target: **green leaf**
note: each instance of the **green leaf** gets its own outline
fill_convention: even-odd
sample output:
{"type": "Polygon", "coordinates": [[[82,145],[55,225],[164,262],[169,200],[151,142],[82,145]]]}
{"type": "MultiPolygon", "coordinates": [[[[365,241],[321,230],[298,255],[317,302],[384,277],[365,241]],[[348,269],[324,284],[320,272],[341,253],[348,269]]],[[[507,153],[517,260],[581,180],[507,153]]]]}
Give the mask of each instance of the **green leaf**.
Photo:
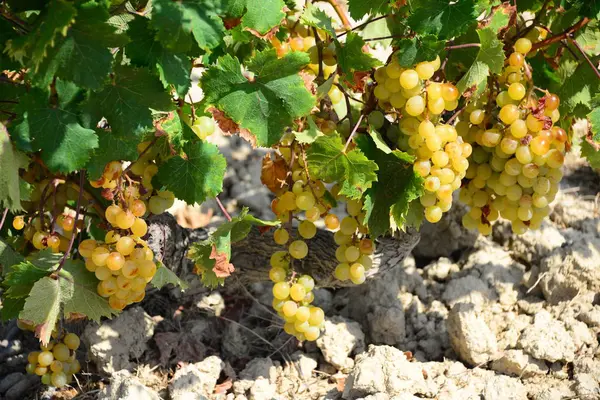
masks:
{"type": "Polygon", "coordinates": [[[561,101],[561,113],[567,113],[573,111],[576,106],[580,104],[591,110],[592,108],[592,100],[595,94],[597,94],[600,88],[600,81],[586,62],[582,61],[577,68],[574,73],[568,76],[560,89],[559,94],[561,101]]]}
{"type": "Polygon", "coordinates": [[[305,9],[302,15],[301,20],[303,24],[316,28],[321,29],[326,32],[332,37],[336,37],[336,34],[332,19],[322,10],[318,8],[311,3],[305,9]]]}
{"type": "Polygon", "coordinates": [[[295,136],[296,140],[300,143],[306,144],[310,144],[314,142],[319,137],[324,135],[318,128],[312,118],[308,117],[306,120],[309,128],[301,132],[295,132],[295,136]]]}
{"type": "Polygon", "coordinates": [[[375,14],[383,12],[387,9],[387,5],[391,2],[388,0],[373,0],[369,1],[365,0],[349,0],[348,5],[351,17],[356,20],[361,19],[364,15],[369,14],[375,14]]]}
{"type": "Polygon", "coordinates": [[[19,168],[26,168],[28,165],[28,159],[20,152],[13,148],[9,135],[4,125],[0,122],[0,172],[0,208],[2,209],[7,208],[13,212],[22,210],[21,201],[21,196],[19,172],[19,168]]]}
{"type": "Polygon", "coordinates": [[[370,55],[363,52],[364,41],[358,34],[351,32],[346,35],[346,43],[341,43],[336,40],[337,56],[338,64],[342,71],[347,74],[351,74],[355,71],[368,71],[372,68],[381,65],[381,62],[370,55]]]}
{"type": "Polygon", "coordinates": [[[67,287],[72,284],[72,293],[70,297],[65,296],[63,299],[63,311],[66,317],[70,314],[82,314],[93,321],[100,322],[102,317],[111,317],[117,313],[111,308],[106,299],[97,294],[97,290],[98,280],[93,273],[86,269],[84,263],[80,260],[67,260],[64,265],[63,269],[59,275],[59,279],[62,283],[66,281],[63,286],[67,287]]]}
{"type": "Polygon", "coordinates": [[[485,82],[490,73],[496,74],[500,74],[502,70],[504,62],[504,58],[503,43],[497,39],[496,34],[489,28],[476,31],[479,36],[481,46],[473,63],[467,72],[456,85],[462,94],[468,89],[474,86],[478,86],[478,89],[481,89],[481,84],[485,82]]]}
{"type": "Polygon", "coordinates": [[[99,145],[94,151],[86,167],[89,176],[91,180],[95,180],[101,177],[105,167],[109,162],[118,160],[127,161],[135,161],[138,157],[137,148],[138,140],[130,136],[118,136],[106,130],[97,129],[96,132],[98,139],[99,145]]]}
{"type": "Polygon", "coordinates": [[[591,126],[590,127],[592,134],[592,139],[596,142],[600,144],[600,108],[596,107],[587,116],[591,126]]]}
{"type": "Polygon", "coordinates": [[[10,298],[3,298],[1,303],[0,316],[1,321],[8,321],[12,319],[17,319],[25,304],[25,299],[23,298],[14,299],[10,298]]]}
{"type": "MultiPolygon", "coordinates": [[[[508,27],[509,23],[510,23],[511,11],[510,7],[505,7],[501,6],[496,8],[487,27],[496,33],[508,27]]],[[[520,3],[519,6],[520,9],[520,3]]]]}
{"type": "Polygon", "coordinates": [[[24,259],[22,255],[13,250],[13,248],[4,241],[5,240],[0,239],[0,271],[2,276],[6,275],[9,271],[9,267],[22,262],[24,259]]]}
{"type": "Polygon", "coordinates": [[[584,30],[580,31],[575,39],[579,45],[583,48],[586,53],[591,56],[596,56],[600,54],[600,30],[596,25],[595,27],[587,26],[584,30]]]}
{"type": "Polygon", "coordinates": [[[116,33],[116,28],[108,23],[109,13],[104,3],[97,3],[92,0],[79,5],[75,23],[69,30],[67,35],[56,43],[52,51],[48,52],[49,56],[40,64],[33,77],[34,82],[39,86],[46,87],[50,84],[55,76],[74,82],[78,85],[96,90],[101,88],[111,69],[113,62],[113,56],[110,48],[120,47],[126,44],[128,39],[126,35],[116,33]]]}
{"type": "Polygon", "coordinates": [[[158,267],[154,276],[150,283],[154,287],[159,289],[169,284],[179,286],[182,290],[186,290],[189,286],[186,282],[182,280],[172,271],[166,267],[165,267],[163,263],[159,261],[158,263],[158,267]]]}
{"type": "Polygon", "coordinates": [[[187,0],[175,2],[168,0],[153,0],[152,7],[151,24],[157,32],[156,37],[165,47],[177,52],[185,52],[193,48],[196,43],[201,49],[211,49],[217,47],[220,43],[225,31],[224,25],[218,14],[222,11],[220,7],[220,1],[210,0],[187,0]]]}
{"type": "Polygon", "coordinates": [[[476,23],[477,14],[476,9],[476,4],[474,0],[460,0],[452,2],[448,0],[420,0],[414,4],[415,7],[407,22],[410,27],[416,32],[423,35],[428,34],[436,35],[440,39],[448,39],[460,35],[468,30],[470,26],[476,23]]]}
{"type": "Polygon", "coordinates": [[[71,110],[49,104],[46,93],[38,89],[32,89],[27,96],[23,97],[19,106],[21,117],[17,122],[14,128],[14,134],[20,138],[19,143],[23,143],[21,149],[27,151],[34,151],[41,150],[41,158],[50,171],[68,173],[84,167],[90,158],[93,149],[98,148],[98,138],[93,130],[87,129],[80,125],[76,114],[71,110]]]}
{"type": "Polygon", "coordinates": [[[169,95],[164,89],[160,81],[146,69],[120,66],[115,69],[115,82],[104,87],[102,91],[91,94],[88,105],[90,109],[107,119],[111,127],[113,134],[124,136],[134,135],[139,136],[154,125],[150,108],[163,111],[173,110],[173,104],[169,95]]]}
{"type": "Polygon", "coordinates": [[[592,145],[585,140],[581,140],[581,155],[587,159],[592,168],[596,168],[596,169],[600,168],[600,150],[596,150],[592,145]]]}
{"type": "MultiPolygon", "coordinates": [[[[419,229],[422,224],[424,220],[424,209],[418,198],[410,202],[408,211],[405,216],[404,226],[411,226],[417,229],[419,229]]],[[[394,205],[392,208],[392,214],[397,225],[400,222],[397,216],[399,209],[398,211],[394,205]]]]}
{"type": "Polygon", "coordinates": [[[24,308],[19,315],[20,318],[36,325],[41,325],[38,332],[40,341],[44,344],[49,342],[51,334],[55,327],[57,319],[59,315],[61,303],[66,299],[72,298],[73,292],[73,284],[63,279],[53,279],[49,277],[43,277],[34,284],[25,302],[24,308]]]}
{"type": "Polygon", "coordinates": [[[433,61],[444,49],[445,45],[445,41],[441,41],[432,35],[426,35],[421,37],[419,35],[409,39],[401,39],[397,44],[398,50],[396,53],[400,65],[404,67],[411,67],[420,62],[427,61],[433,61]]]}
{"type": "Polygon", "coordinates": [[[387,154],[377,148],[376,144],[366,136],[362,136],[356,139],[359,146],[369,158],[375,160],[379,168],[377,174],[377,182],[365,193],[364,209],[366,213],[365,220],[369,229],[370,234],[376,237],[383,235],[390,229],[390,216],[392,216],[397,226],[402,227],[406,220],[410,202],[420,196],[423,191],[423,179],[414,172],[412,167],[413,157],[398,150],[387,154]]]}
{"type": "Polygon", "coordinates": [[[242,27],[256,32],[260,35],[265,35],[272,29],[280,24],[285,17],[283,10],[285,3],[281,0],[227,0],[226,13],[231,16],[236,17],[241,17],[242,27]]]}
{"type": "Polygon", "coordinates": [[[207,198],[215,197],[222,189],[223,179],[226,167],[226,160],[219,152],[215,144],[200,141],[195,143],[190,143],[184,146],[185,158],[178,156],[174,156],[161,166],[155,178],[160,185],[173,192],[176,197],[190,204],[201,203],[207,198]]]}
{"type": "Polygon", "coordinates": [[[176,53],[162,46],[159,42],[155,40],[155,32],[150,28],[148,19],[138,16],[129,23],[128,35],[131,39],[131,43],[125,47],[126,55],[131,58],[132,65],[141,66],[146,66],[157,70],[162,83],[166,88],[170,83],[174,86],[179,97],[184,97],[191,87],[190,73],[192,66],[190,59],[183,53],[176,53]]]}
{"type": "MultiPolygon", "coordinates": [[[[7,42],[10,42],[10,40],[15,38],[19,38],[18,34],[15,30],[13,25],[6,19],[2,18],[0,21],[0,34],[1,42],[5,44],[5,48],[7,48],[7,42]]],[[[17,70],[21,68],[21,66],[18,62],[13,60],[10,56],[8,52],[0,52],[0,70],[17,70]]]]}
{"type": "Polygon", "coordinates": [[[270,146],[278,142],[287,127],[291,125],[294,119],[307,115],[315,104],[315,99],[306,88],[302,79],[298,73],[310,60],[305,52],[291,52],[278,59],[275,50],[271,49],[258,53],[247,63],[247,67],[255,76],[250,79],[242,74],[240,62],[235,58],[227,55],[219,59],[218,65],[209,68],[203,76],[201,84],[205,94],[205,101],[209,104],[213,104],[236,123],[254,135],[259,146],[270,146]]]}
{"type": "Polygon", "coordinates": [[[196,140],[196,136],[192,129],[180,118],[178,113],[172,113],[167,120],[161,123],[162,129],[167,133],[169,150],[170,152],[173,148],[177,152],[181,151],[186,144],[192,140],[196,140]]]}
{"type": "Polygon", "coordinates": [[[328,183],[333,182],[344,182],[344,185],[340,191],[341,195],[346,195],[352,198],[360,198],[363,192],[372,186],[373,182],[378,178],[375,172],[378,168],[377,164],[369,159],[357,148],[345,153],[343,151],[344,145],[338,135],[319,137],[310,147],[307,151],[307,159],[309,172],[314,178],[323,180],[328,183]]]}
{"type": "Polygon", "coordinates": [[[72,2],[61,0],[57,0],[48,3],[48,7],[42,11],[36,20],[34,26],[28,34],[9,40],[6,44],[6,51],[15,59],[24,64],[24,57],[30,59],[33,70],[37,71],[40,64],[45,58],[53,52],[52,48],[59,35],[65,35],[70,25],[74,22],[77,11],[72,2]]]}
{"type": "Polygon", "coordinates": [[[386,143],[381,134],[377,131],[375,129],[369,128],[369,134],[377,148],[387,154],[393,153],[392,152],[392,151],[386,143]]]}
{"type": "Polygon", "coordinates": [[[49,268],[41,268],[28,261],[24,261],[9,268],[9,270],[2,284],[6,289],[4,295],[5,297],[16,298],[27,297],[31,290],[35,282],[49,274],[49,268]]]}

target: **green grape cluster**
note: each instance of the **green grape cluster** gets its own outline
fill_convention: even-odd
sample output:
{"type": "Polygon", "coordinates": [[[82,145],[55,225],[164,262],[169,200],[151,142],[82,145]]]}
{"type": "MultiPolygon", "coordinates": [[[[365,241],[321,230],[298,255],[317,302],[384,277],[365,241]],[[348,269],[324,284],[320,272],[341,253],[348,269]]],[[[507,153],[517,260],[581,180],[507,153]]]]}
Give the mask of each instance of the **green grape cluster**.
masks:
{"type": "Polygon", "coordinates": [[[537,229],[550,211],[549,205],[554,199],[558,191],[562,173],[560,169],[563,164],[568,137],[564,129],[554,125],[560,118],[558,96],[545,92],[538,98],[533,91],[533,83],[527,79],[525,71],[525,57],[532,47],[531,40],[522,37],[515,44],[515,50],[510,56],[502,74],[498,79],[499,91],[488,91],[477,100],[468,105],[457,127],[459,134],[474,146],[466,176],[468,182],[460,192],[460,200],[471,207],[463,219],[464,226],[470,229],[477,229],[483,234],[491,234],[491,223],[501,217],[510,221],[514,232],[519,235],[530,229],[537,229]]]}
{"type": "MultiPolygon", "coordinates": [[[[76,357],[76,351],[80,345],[80,339],[75,333],[68,333],[59,340],[53,339],[46,345],[41,345],[40,350],[29,353],[27,359],[26,372],[40,376],[43,384],[60,388],[72,382],[74,374],[80,373],[81,368],[80,364],[76,357]]],[[[57,335],[53,333],[55,339],[57,335]]]]}
{"type": "MultiPolygon", "coordinates": [[[[389,64],[376,70],[375,79],[377,83],[374,92],[383,111],[395,119],[400,118],[399,129],[403,134],[398,139],[398,148],[416,156],[414,167],[415,172],[424,178],[425,193],[421,196],[420,201],[424,208],[425,218],[432,223],[438,222],[441,218],[452,206],[452,193],[459,188],[469,165],[467,158],[471,155],[471,145],[459,137],[453,125],[442,123],[441,116],[443,112],[456,110],[460,91],[450,82],[436,82],[431,79],[440,66],[439,58],[430,62],[422,62],[411,68],[401,68],[394,56],[389,64]]],[[[369,123],[376,128],[382,127],[385,118],[382,112],[374,110],[369,117],[369,123]]]]}

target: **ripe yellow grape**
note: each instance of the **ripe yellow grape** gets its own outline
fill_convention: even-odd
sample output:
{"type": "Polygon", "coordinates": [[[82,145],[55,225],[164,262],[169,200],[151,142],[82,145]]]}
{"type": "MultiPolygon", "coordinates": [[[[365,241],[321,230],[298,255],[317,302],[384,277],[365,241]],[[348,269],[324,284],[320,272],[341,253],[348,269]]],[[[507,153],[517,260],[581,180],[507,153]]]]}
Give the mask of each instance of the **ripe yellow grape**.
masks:
{"type": "Polygon", "coordinates": [[[296,259],[301,259],[306,257],[308,253],[308,247],[306,243],[302,240],[295,240],[290,244],[288,249],[290,256],[291,256],[296,259]]]}
{"type": "Polygon", "coordinates": [[[472,111],[469,117],[471,124],[477,125],[481,124],[484,120],[485,116],[485,111],[480,109],[475,109],[477,110],[472,111]]]}
{"type": "Polygon", "coordinates": [[[288,300],[287,302],[286,300],[282,308],[282,310],[283,314],[287,317],[294,317],[298,309],[298,306],[296,302],[288,300]]]}
{"type": "Polygon", "coordinates": [[[310,239],[312,238],[316,235],[317,229],[314,223],[310,221],[304,220],[299,224],[298,229],[298,234],[305,239],[310,239]]]}
{"type": "Polygon", "coordinates": [[[125,277],[131,279],[138,275],[138,265],[135,261],[131,260],[126,260],[121,270],[121,274],[125,277]]]}
{"type": "Polygon", "coordinates": [[[526,89],[524,85],[520,83],[516,82],[510,85],[508,89],[508,93],[510,97],[514,100],[520,100],[524,97],[526,93],[526,89]]]}
{"type": "Polygon", "coordinates": [[[38,365],[42,367],[46,367],[50,365],[54,360],[54,356],[52,352],[46,350],[46,351],[39,352],[37,361],[38,365]]]}
{"type": "Polygon", "coordinates": [[[375,87],[374,92],[376,98],[382,100],[386,100],[390,98],[391,93],[386,89],[384,85],[379,85],[375,87]]]}
{"type": "Polygon", "coordinates": [[[25,225],[24,217],[22,216],[16,216],[13,220],[13,221],[12,225],[14,229],[19,230],[23,229],[25,225]]]}
{"type": "Polygon", "coordinates": [[[418,64],[417,63],[416,70],[419,78],[423,80],[427,80],[431,78],[435,72],[435,68],[433,64],[429,62],[422,62],[418,64]]]}
{"type": "Polygon", "coordinates": [[[298,302],[302,301],[306,295],[306,290],[304,286],[300,284],[296,283],[291,286],[290,291],[290,297],[294,300],[298,302]]]}
{"type": "Polygon", "coordinates": [[[106,266],[112,271],[116,271],[120,269],[121,269],[125,262],[125,258],[118,252],[111,252],[108,256],[105,261],[106,266]]]}
{"type": "Polygon", "coordinates": [[[524,55],[526,55],[531,50],[532,46],[532,41],[527,38],[519,38],[515,43],[515,50],[520,53],[524,55]]]}
{"type": "Polygon", "coordinates": [[[329,91],[328,94],[330,99],[333,104],[336,104],[342,101],[343,97],[343,93],[342,92],[337,86],[333,85],[329,91]]]}
{"type": "Polygon", "coordinates": [[[509,64],[514,67],[522,67],[524,64],[524,57],[521,53],[517,52],[514,52],[510,55],[509,60],[509,64]]]}
{"type": "Polygon", "coordinates": [[[419,75],[417,71],[410,69],[404,71],[400,74],[399,81],[402,88],[407,89],[409,90],[414,88],[418,85],[419,81],[419,75]]]}
{"type": "Polygon", "coordinates": [[[141,200],[137,199],[132,202],[130,209],[135,217],[142,217],[146,212],[146,206],[144,202],[141,200]]]}
{"type": "Polygon", "coordinates": [[[278,228],[274,233],[274,240],[277,244],[282,245],[283,245],[288,242],[289,238],[289,234],[285,228],[278,228]]]}
{"type": "Polygon", "coordinates": [[[328,214],[325,218],[324,222],[326,227],[331,230],[335,230],[339,228],[340,224],[340,222],[338,218],[335,214],[328,214]]]}
{"type": "Polygon", "coordinates": [[[277,282],[273,287],[273,294],[276,299],[284,300],[288,298],[290,294],[290,285],[286,282],[277,282]]]}
{"type": "Polygon", "coordinates": [[[425,100],[419,94],[408,99],[405,105],[405,109],[408,114],[412,116],[417,116],[424,112],[425,106],[425,100]]]}
{"type": "Polygon", "coordinates": [[[110,205],[105,211],[105,216],[107,221],[112,225],[116,225],[116,218],[118,214],[122,211],[121,208],[116,205],[110,205]]]}
{"type": "Polygon", "coordinates": [[[340,232],[348,236],[353,235],[358,227],[358,222],[352,217],[348,216],[343,219],[340,224],[340,232]]]}
{"type": "Polygon", "coordinates": [[[389,78],[399,78],[401,75],[402,71],[402,67],[398,64],[394,62],[392,62],[385,67],[385,71],[386,73],[389,78]]]}
{"type": "Polygon", "coordinates": [[[116,224],[120,229],[127,229],[131,228],[134,223],[136,219],[136,218],[130,210],[120,210],[118,214],[115,216],[116,224]]]}
{"type": "Polygon", "coordinates": [[[459,96],[459,92],[457,88],[453,84],[449,83],[445,83],[443,84],[442,85],[442,93],[441,93],[444,100],[448,102],[452,102],[457,100],[459,96]]]}
{"type": "Polygon", "coordinates": [[[156,272],[156,265],[153,261],[149,260],[139,260],[137,261],[138,267],[138,272],[139,276],[146,278],[152,278],[156,272]]]}
{"type": "Polygon", "coordinates": [[[517,106],[513,104],[507,104],[501,108],[499,115],[499,117],[503,123],[507,125],[511,125],[514,122],[519,118],[519,110],[517,106]]]}
{"type": "Polygon", "coordinates": [[[350,277],[350,265],[347,263],[341,263],[336,266],[334,273],[335,278],[341,281],[345,281],[349,279],[350,277]]]}
{"type": "Polygon", "coordinates": [[[344,253],[345,259],[349,262],[353,262],[357,260],[360,256],[360,251],[358,247],[354,246],[349,246],[345,249],[344,253]]]}
{"type": "Polygon", "coordinates": [[[350,274],[351,278],[353,278],[357,279],[361,277],[365,274],[365,270],[364,266],[359,263],[355,263],[351,265],[350,270],[350,274]]]}
{"type": "Polygon", "coordinates": [[[116,243],[116,250],[124,256],[130,255],[133,251],[135,247],[135,242],[131,237],[127,236],[122,236],[124,237],[119,238],[117,242],[116,243]]]}
{"type": "Polygon", "coordinates": [[[298,284],[302,285],[306,290],[308,292],[312,291],[315,286],[315,282],[314,282],[313,278],[308,275],[302,275],[298,280],[298,284]]]}
{"type": "Polygon", "coordinates": [[[543,129],[544,125],[544,122],[537,119],[533,114],[529,114],[526,119],[526,123],[527,127],[530,131],[535,133],[539,132],[543,129]]]}
{"type": "Polygon", "coordinates": [[[306,340],[310,341],[314,341],[318,339],[320,335],[320,332],[317,326],[310,326],[304,333],[306,340]]]}
{"type": "Polygon", "coordinates": [[[306,321],[310,318],[311,312],[310,313],[310,308],[305,306],[299,306],[295,314],[296,321],[304,322],[306,321]]]}
{"type": "Polygon", "coordinates": [[[442,215],[442,211],[440,207],[436,206],[430,206],[425,208],[425,217],[429,222],[434,223],[439,222],[437,221],[441,220],[442,215]]]}
{"type": "Polygon", "coordinates": [[[58,360],[59,361],[63,361],[63,362],[68,360],[70,356],[70,351],[68,347],[63,343],[58,343],[53,347],[52,352],[54,359],[58,360]]]}
{"type": "Polygon", "coordinates": [[[106,247],[100,246],[101,247],[96,247],[91,254],[92,260],[94,264],[100,267],[106,265],[106,261],[110,253],[110,252],[106,247]]]}
{"type": "Polygon", "coordinates": [[[442,98],[437,98],[439,99],[428,99],[427,106],[428,110],[433,114],[437,115],[442,113],[446,108],[449,103],[445,102],[442,98]]]}
{"type": "Polygon", "coordinates": [[[288,266],[289,262],[287,258],[287,252],[285,251],[277,251],[271,255],[270,261],[270,265],[273,267],[280,267],[284,268],[288,266]]]}

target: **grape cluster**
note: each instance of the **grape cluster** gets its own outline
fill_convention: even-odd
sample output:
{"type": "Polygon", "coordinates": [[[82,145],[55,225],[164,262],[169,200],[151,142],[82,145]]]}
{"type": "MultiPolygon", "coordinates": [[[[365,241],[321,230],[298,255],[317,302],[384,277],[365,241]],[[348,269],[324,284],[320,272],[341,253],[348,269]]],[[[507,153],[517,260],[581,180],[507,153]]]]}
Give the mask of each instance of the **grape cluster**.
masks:
{"type": "Polygon", "coordinates": [[[351,281],[355,284],[362,284],[366,279],[365,272],[373,266],[372,255],[374,251],[374,245],[372,240],[366,236],[368,231],[364,223],[365,214],[362,209],[364,204],[359,200],[346,199],[346,210],[348,215],[341,220],[334,214],[328,214],[325,218],[325,224],[328,229],[335,231],[334,240],[338,247],[336,250],[336,258],[339,263],[336,267],[334,274],[335,278],[341,281],[351,281]]]}
{"type": "MultiPolygon", "coordinates": [[[[81,368],[79,361],[76,358],[76,351],[80,345],[80,339],[75,333],[68,333],[59,340],[52,340],[46,345],[41,345],[40,350],[29,353],[27,359],[26,372],[40,376],[43,384],[60,388],[72,382],[73,375],[79,372],[81,368]]],[[[53,333],[55,339],[57,335],[53,333]]]]}
{"type": "MultiPolygon", "coordinates": [[[[444,111],[453,111],[458,107],[459,91],[454,85],[448,82],[435,82],[431,79],[440,66],[439,58],[430,62],[421,62],[413,68],[405,69],[401,67],[394,56],[391,62],[375,71],[376,86],[373,92],[381,108],[389,114],[398,114],[402,118],[399,123],[399,129],[403,134],[398,139],[398,148],[416,156],[414,167],[415,172],[424,178],[425,193],[421,196],[420,201],[424,208],[425,216],[429,222],[439,222],[443,213],[449,210],[452,204],[452,193],[459,188],[469,166],[468,158],[472,151],[471,144],[463,142],[452,125],[441,123],[440,117],[444,111]]],[[[385,117],[381,111],[374,111],[369,116],[369,123],[377,129],[383,126],[385,117]]]]}
{"type": "Polygon", "coordinates": [[[568,139],[566,132],[562,128],[553,125],[560,119],[558,96],[546,92],[539,99],[534,95],[532,82],[528,82],[525,72],[525,57],[532,47],[531,40],[522,37],[515,44],[515,50],[510,56],[502,74],[498,79],[500,91],[489,91],[468,106],[462,120],[457,125],[458,133],[474,146],[466,176],[468,182],[461,191],[459,199],[470,207],[470,211],[463,218],[463,225],[470,229],[477,229],[483,234],[491,234],[491,223],[501,216],[511,222],[513,231],[519,235],[530,229],[537,229],[550,210],[548,205],[555,197],[562,174],[560,169],[564,162],[564,154],[568,139]],[[489,99],[495,99],[495,106],[489,99]]]}
{"type": "Polygon", "coordinates": [[[97,288],[98,294],[108,298],[109,305],[116,310],[121,310],[127,305],[135,302],[139,302],[144,298],[146,284],[151,281],[156,271],[157,267],[153,260],[154,254],[142,238],[147,232],[146,222],[141,218],[146,212],[145,204],[140,200],[134,200],[128,209],[124,209],[117,205],[111,205],[106,209],[105,216],[110,225],[114,228],[106,233],[104,242],[98,242],[92,239],[86,239],[79,244],[79,253],[85,260],[86,269],[94,273],[100,281],[97,288]]]}

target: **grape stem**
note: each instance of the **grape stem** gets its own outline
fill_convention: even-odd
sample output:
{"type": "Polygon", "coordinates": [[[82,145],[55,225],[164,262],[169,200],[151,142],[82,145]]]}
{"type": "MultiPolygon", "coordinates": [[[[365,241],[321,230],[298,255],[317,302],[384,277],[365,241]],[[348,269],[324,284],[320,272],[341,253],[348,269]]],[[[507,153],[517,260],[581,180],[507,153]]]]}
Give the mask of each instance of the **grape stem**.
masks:
{"type": "Polygon", "coordinates": [[[337,39],[343,36],[352,31],[354,31],[362,28],[373,22],[386,18],[390,16],[389,14],[385,14],[387,15],[380,16],[369,20],[355,27],[348,30],[337,35],[337,39]]]}
{"type": "Polygon", "coordinates": [[[56,276],[63,267],[72,249],[76,236],[78,236],[78,229],[79,213],[83,197],[83,186],[85,182],[85,171],[80,169],[80,177],[79,188],[80,188],[76,205],[75,210],[75,215],[74,219],[75,221],[72,235],[70,239],[68,247],[60,261],[58,267],[52,274],[56,276]]]}
{"type": "Polygon", "coordinates": [[[397,38],[407,38],[411,36],[403,35],[390,35],[388,36],[378,37],[362,39],[366,42],[371,41],[383,40],[397,38]]]}
{"type": "Polygon", "coordinates": [[[458,110],[450,117],[446,123],[447,125],[451,125],[454,121],[459,115],[459,114],[463,112],[467,106],[466,105],[464,106],[458,110]]]}
{"type": "Polygon", "coordinates": [[[2,219],[0,221],[0,230],[1,230],[3,226],[9,210],[8,206],[4,211],[2,217],[2,219]]]}
{"type": "Polygon", "coordinates": [[[351,24],[345,12],[341,7],[337,0],[321,0],[328,3],[332,6],[339,17],[345,29],[351,30],[351,24]]]}
{"type": "Polygon", "coordinates": [[[364,116],[364,114],[361,114],[351,133],[348,138],[346,143],[342,151],[342,153],[344,153],[345,154],[349,145],[357,131],[358,128],[364,116]]]}
{"type": "Polygon", "coordinates": [[[481,47],[481,44],[479,43],[465,43],[467,44],[451,45],[447,46],[446,45],[445,50],[454,50],[459,49],[470,48],[481,47]]]}
{"type": "Polygon", "coordinates": [[[591,19],[585,17],[575,24],[565,30],[561,33],[544,40],[537,43],[533,44],[531,51],[534,51],[560,41],[570,38],[571,34],[579,30],[589,23],[591,19]]]}
{"type": "Polygon", "coordinates": [[[215,199],[217,203],[227,220],[231,222],[232,220],[232,218],[230,214],[229,214],[220,200],[217,195],[217,197],[215,197],[215,199]]]}
{"type": "Polygon", "coordinates": [[[569,35],[568,39],[578,50],[583,56],[594,72],[599,79],[600,79],[600,73],[594,64],[583,49],[577,42],[576,40],[571,37],[571,35],[569,35]]]}
{"type": "Polygon", "coordinates": [[[323,53],[322,42],[320,39],[316,28],[312,28],[315,39],[315,42],[317,47],[318,63],[318,72],[317,81],[320,82],[322,81],[324,77],[323,64],[323,53]]]}

